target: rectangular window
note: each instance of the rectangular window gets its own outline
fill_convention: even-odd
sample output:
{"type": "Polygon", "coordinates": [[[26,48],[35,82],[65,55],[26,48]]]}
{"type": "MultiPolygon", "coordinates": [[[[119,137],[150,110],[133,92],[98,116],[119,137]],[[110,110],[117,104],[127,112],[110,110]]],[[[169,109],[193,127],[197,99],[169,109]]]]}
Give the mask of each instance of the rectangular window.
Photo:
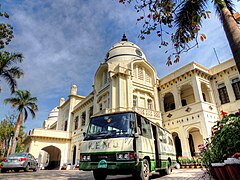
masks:
{"type": "Polygon", "coordinates": [[[153,108],[152,100],[150,99],[147,100],[148,105],[148,109],[152,110],[153,108]]]}
{"type": "Polygon", "coordinates": [[[107,84],[108,79],[108,75],[107,71],[105,72],[104,73],[104,84],[107,84]]]}
{"type": "Polygon", "coordinates": [[[146,82],[149,82],[149,84],[151,80],[150,79],[150,74],[146,72],[145,76],[146,82]]]}
{"type": "Polygon", "coordinates": [[[137,105],[137,96],[134,95],[133,98],[133,107],[136,107],[137,105]]]}
{"type": "Polygon", "coordinates": [[[68,124],[67,119],[64,124],[64,131],[67,131],[67,128],[68,124]]]}
{"type": "Polygon", "coordinates": [[[236,78],[232,80],[232,86],[236,99],[236,100],[240,99],[240,82],[239,78],[236,78]]]}
{"type": "Polygon", "coordinates": [[[219,99],[220,97],[221,104],[229,103],[230,102],[226,87],[224,84],[220,84],[218,87],[219,99]]]}
{"type": "Polygon", "coordinates": [[[89,120],[90,118],[93,114],[93,107],[94,106],[90,107],[89,112],[89,120]]]}
{"type": "Polygon", "coordinates": [[[85,126],[86,124],[86,112],[84,112],[83,111],[82,116],[81,126],[85,126]]]}
{"type": "Polygon", "coordinates": [[[138,131],[139,135],[143,135],[141,136],[148,138],[152,138],[151,131],[151,127],[150,122],[146,119],[139,115],[137,115],[137,119],[138,131]]]}
{"type": "Polygon", "coordinates": [[[75,119],[75,123],[74,130],[78,129],[78,126],[79,116],[76,116],[75,119]]]}
{"type": "Polygon", "coordinates": [[[101,112],[102,108],[102,103],[100,103],[99,105],[99,109],[101,112]]]}
{"type": "Polygon", "coordinates": [[[139,67],[138,70],[138,79],[140,80],[144,80],[143,71],[144,71],[142,67],[139,67]]]}

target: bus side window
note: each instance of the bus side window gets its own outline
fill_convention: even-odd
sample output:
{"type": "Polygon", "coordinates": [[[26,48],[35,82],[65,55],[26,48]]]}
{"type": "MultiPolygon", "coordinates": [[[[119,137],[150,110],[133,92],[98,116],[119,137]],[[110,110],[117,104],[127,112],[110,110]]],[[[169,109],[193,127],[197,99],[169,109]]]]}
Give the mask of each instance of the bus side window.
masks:
{"type": "Polygon", "coordinates": [[[159,138],[162,143],[163,139],[163,130],[159,128],[159,132],[158,130],[159,134],[159,138]]]}
{"type": "Polygon", "coordinates": [[[141,126],[142,126],[141,120],[141,116],[137,115],[137,133],[140,135],[142,135],[142,130],[141,126]]]}
{"type": "Polygon", "coordinates": [[[173,146],[173,142],[171,138],[168,136],[168,144],[172,146],[173,146]]]}
{"type": "Polygon", "coordinates": [[[141,116],[142,130],[142,135],[147,138],[152,138],[151,131],[151,126],[148,120],[142,117],[141,116]]]}
{"type": "Polygon", "coordinates": [[[167,137],[166,132],[163,131],[163,141],[161,142],[166,143],[167,143],[167,137]]]}

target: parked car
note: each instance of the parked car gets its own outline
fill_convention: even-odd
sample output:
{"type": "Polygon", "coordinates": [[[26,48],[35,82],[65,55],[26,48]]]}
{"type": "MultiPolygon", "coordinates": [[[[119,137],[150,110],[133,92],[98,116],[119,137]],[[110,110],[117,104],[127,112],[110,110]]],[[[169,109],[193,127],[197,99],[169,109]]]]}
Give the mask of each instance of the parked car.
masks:
{"type": "Polygon", "coordinates": [[[27,172],[31,169],[34,171],[37,171],[38,163],[34,157],[34,156],[29,153],[23,152],[21,153],[14,153],[9,156],[8,157],[3,159],[2,164],[1,174],[2,173],[4,173],[8,171],[9,170],[14,170],[16,172],[20,171],[18,170],[23,170],[27,172]]]}

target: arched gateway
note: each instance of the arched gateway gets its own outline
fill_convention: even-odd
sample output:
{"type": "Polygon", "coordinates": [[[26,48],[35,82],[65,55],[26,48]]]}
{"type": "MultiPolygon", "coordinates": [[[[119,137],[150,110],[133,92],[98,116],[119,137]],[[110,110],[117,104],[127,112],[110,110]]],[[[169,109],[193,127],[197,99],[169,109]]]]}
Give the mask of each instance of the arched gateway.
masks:
{"type": "Polygon", "coordinates": [[[31,131],[27,137],[24,142],[25,146],[25,151],[31,153],[34,157],[39,159],[38,160],[39,166],[43,169],[58,169],[64,164],[71,164],[71,161],[68,160],[68,156],[67,151],[69,149],[71,140],[70,137],[69,133],[65,131],[58,131],[42,129],[35,129],[31,131]]]}
{"type": "Polygon", "coordinates": [[[46,147],[45,147],[41,150],[45,151],[46,156],[43,156],[46,158],[42,159],[45,161],[45,165],[46,165],[45,169],[59,169],[61,160],[61,150],[58,148],[54,146],[48,146],[46,147]]]}

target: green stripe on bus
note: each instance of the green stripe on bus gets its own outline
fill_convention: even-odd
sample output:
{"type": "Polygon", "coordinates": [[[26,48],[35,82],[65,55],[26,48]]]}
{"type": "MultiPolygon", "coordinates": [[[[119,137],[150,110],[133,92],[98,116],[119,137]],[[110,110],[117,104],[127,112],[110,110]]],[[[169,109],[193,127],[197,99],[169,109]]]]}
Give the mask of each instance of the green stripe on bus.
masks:
{"type": "Polygon", "coordinates": [[[139,153],[152,154],[156,154],[151,152],[138,151],[139,153]]]}

